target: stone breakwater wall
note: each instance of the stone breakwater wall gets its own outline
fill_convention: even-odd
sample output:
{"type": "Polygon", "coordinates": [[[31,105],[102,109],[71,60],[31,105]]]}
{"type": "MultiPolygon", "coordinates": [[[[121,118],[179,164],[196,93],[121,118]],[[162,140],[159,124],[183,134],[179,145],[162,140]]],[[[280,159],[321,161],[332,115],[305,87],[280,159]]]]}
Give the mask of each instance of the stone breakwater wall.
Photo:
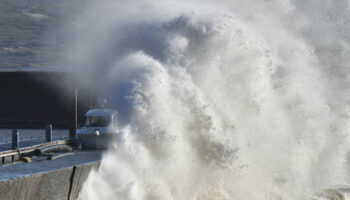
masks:
{"type": "Polygon", "coordinates": [[[87,178],[91,170],[99,168],[100,162],[93,162],[65,168],[21,177],[9,180],[1,181],[0,184],[0,200],[69,200],[73,200],[77,199],[80,190],[83,184],[87,178]]]}

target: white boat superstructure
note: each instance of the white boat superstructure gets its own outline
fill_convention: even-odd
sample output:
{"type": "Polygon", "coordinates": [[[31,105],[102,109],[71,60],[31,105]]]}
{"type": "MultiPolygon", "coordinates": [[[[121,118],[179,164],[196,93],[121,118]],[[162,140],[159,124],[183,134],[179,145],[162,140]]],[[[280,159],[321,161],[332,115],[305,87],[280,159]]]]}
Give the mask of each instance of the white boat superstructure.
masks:
{"type": "Polygon", "coordinates": [[[116,148],[116,145],[119,133],[118,124],[117,112],[113,110],[109,109],[99,108],[89,110],[86,114],[86,122],[85,126],[77,130],[77,136],[83,147],[84,148],[116,148]]]}

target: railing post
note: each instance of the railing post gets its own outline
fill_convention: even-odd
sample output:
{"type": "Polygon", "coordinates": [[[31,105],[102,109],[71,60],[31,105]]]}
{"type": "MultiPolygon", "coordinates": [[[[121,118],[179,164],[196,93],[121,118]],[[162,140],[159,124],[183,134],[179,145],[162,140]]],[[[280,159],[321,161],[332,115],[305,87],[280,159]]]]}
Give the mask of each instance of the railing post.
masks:
{"type": "Polygon", "coordinates": [[[17,130],[13,130],[12,133],[12,149],[15,150],[19,148],[19,131],[17,130]]]}
{"type": "Polygon", "coordinates": [[[74,89],[73,94],[73,99],[71,108],[71,112],[72,118],[71,125],[69,133],[70,138],[76,138],[77,121],[77,115],[78,109],[77,111],[78,104],[77,100],[78,96],[78,92],[77,89],[74,89]]]}
{"type": "Polygon", "coordinates": [[[47,124],[45,127],[45,136],[46,142],[52,142],[52,125],[51,124],[47,124]]]}

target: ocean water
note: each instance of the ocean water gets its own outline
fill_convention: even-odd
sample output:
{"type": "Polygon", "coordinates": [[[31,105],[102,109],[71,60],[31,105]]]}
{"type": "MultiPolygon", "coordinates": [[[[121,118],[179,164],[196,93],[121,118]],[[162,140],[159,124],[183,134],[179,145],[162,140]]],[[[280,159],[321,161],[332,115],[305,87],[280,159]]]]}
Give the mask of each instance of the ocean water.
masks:
{"type": "Polygon", "coordinates": [[[64,36],[68,30],[74,29],[76,25],[69,22],[69,17],[80,12],[82,2],[78,1],[64,0],[28,0],[24,1],[18,0],[2,0],[0,3],[0,70],[30,70],[53,69],[57,68],[54,61],[59,60],[62,62],[65,60],[63,52],[68,47],[65,43],[64,36]],[[60,33],[55,36],[53,37],[54,33],[60,33]]]}
{"type": "Polygon", "coordinates": [[[345,0],[331,1],[273,0],[256,1],[222,0],[214,1],[200,0],[137,1],[99,0],[78,4],[76,12],[54,29],[64,31],[48,31],[44,38],[50,42],[60,37],[65,45],[62,56],[52,61],[57,66],[93,71],[93,76],[99,77],[95,83],[104,86],[95,93],[106,96],[121,116],[121,137],[119,150],[104,154],[100,169],[91,173],[80,194],[79,199],[178,200],[258,200],[349,199],[349,131],[350,101],[349,57],[350,23],[349,2],[345,0]]]}

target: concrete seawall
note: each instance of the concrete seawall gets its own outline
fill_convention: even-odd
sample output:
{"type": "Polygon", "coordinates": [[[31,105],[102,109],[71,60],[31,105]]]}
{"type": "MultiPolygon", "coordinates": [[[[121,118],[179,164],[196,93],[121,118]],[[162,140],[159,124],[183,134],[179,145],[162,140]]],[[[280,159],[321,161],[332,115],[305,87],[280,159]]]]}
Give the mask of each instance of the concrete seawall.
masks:
{"type": "Polygon", "coordinates": [[[73,200],[77,199],[80,190],[90,171],[99,167],[100,163],[98,160],[97,162],[93,162],[60,169],[40,173],[3,181],[0,182],[0,200],[69,200],[73,200]]]}

